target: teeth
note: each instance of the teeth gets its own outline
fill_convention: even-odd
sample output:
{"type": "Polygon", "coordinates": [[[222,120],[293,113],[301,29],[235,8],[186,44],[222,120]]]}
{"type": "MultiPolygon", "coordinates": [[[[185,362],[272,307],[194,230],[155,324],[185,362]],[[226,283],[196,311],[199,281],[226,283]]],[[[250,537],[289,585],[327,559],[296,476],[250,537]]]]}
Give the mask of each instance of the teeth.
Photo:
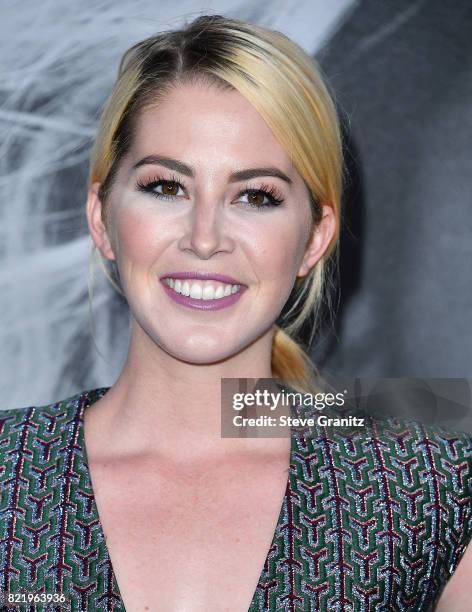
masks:
{"type": "Polygon", "coordinates": [[[220,283],[216,281],[198,281],[194,280],[188,281],[182,281],[179,279],[166,278],[165,280],[166,284],[176,291],[177,293],[197,299],[208,300],[218,299],[235,293],[239,291],[241,285],[237,284],[233,285],[220,283]]]}
{"type": "Polygon", "coordinates": [[[215,290],[214,286],[210,285],[206,285],[203,290],[203,294],[202,296],[204,300],[218,299],[224,295],[224,287],[220,285],[215,290]]]}
{"type": "Polygon", "coordinates": [[[190,297],[197,299],[202,299],[203,291],[203,287],[197,283],[193,283],[191,286],[190,293],[190,297]]]}

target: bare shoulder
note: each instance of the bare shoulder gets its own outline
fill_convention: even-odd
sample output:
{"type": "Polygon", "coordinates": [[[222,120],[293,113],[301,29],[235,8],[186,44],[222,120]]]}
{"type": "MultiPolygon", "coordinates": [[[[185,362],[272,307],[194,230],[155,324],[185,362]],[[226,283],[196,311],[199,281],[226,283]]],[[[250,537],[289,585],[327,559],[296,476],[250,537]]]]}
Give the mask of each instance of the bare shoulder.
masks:
{"type": "Polygon", "coordinates": [[[470,603],[472,599],[472,583],[471,579],[472,573],[472,543],[469,544],[456,569],[447,583],[433,612],[449,612],[452,610],[455,612],[470,612],[470,603]]]}

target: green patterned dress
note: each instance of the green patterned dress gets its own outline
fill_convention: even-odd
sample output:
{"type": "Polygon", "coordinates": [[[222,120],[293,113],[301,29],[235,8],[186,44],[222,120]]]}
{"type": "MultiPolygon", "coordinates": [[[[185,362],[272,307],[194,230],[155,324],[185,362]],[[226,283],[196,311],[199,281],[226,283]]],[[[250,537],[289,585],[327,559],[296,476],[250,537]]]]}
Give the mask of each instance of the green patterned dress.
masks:
{"type": "MultiPolygon", "coordinates": [[[[277,525],[249,610],[328,612],[429,611],[461,558],[472,535],[472,438],[467,434],[424,425],[416,421],[390,417],[381,421],[368,419],[365,427],[346,433],[317,425],[308,432],[291,428],[291,460],[286,489],[277,525]]],[[[35,610],[22,602],[36,594],[39,610],[125,611],[107,548],[93,493],[84,444],[83,415],[85,408],[105,394],[107,387],[84,392],[54,404],[0,411],[0,479],[1,495],[0,518],[0,596],[16,599],[17,610],[35,610]]],[[[220,610],[218,601],[210,612],[220,610]]]]}

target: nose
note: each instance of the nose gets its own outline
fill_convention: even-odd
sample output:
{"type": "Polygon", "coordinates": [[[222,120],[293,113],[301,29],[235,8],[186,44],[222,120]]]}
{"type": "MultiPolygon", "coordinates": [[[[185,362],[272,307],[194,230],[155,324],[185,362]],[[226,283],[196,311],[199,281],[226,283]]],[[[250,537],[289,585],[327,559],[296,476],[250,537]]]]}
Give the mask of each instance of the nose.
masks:
{"type": "Polygon", "coordinates": [[[200,259],[208,259],[216,253],[221,251],[230,252],[234,249],[234,241],[228,234],[228,224],[226,223],[224,210],[213,202],[208,201],[198,200],[189,212],[185,231],[179,242],[179,247],[183,250],[188,250],[194,252],[200,259]]]}

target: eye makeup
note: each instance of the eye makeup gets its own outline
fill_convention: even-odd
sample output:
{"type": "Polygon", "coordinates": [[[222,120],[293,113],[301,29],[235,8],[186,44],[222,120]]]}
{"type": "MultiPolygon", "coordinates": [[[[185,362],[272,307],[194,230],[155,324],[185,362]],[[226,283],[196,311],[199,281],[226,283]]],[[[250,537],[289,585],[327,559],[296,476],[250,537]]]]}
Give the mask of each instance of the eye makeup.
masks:
{"type": "MultiPolygon", "coordinates": [[[[179,197],[178,190],[180,189],[186,191],[186,185],[174,175],[167,179],[155,174],[152,178],[138,180],[136,184],[136,189],[141,192],[145,193],[162,200],[173,200],[179,197]],[[178,191],[174,193],[167,193],[163,190],[169,189],[178,191]],[[156,190],[161,189],[161,191],[156,190]]],[[[277,188],[272,185],[262,184],[259,186],[248,184],[244,190],[240,191],[237,197],[247,196],[248,200],[244,204],[253,209],[263,210],[279,206],[284,202],[283,196],[277,188]],[[262,201],[254,202],[254,198],[262,198],[262,201]]]]}

